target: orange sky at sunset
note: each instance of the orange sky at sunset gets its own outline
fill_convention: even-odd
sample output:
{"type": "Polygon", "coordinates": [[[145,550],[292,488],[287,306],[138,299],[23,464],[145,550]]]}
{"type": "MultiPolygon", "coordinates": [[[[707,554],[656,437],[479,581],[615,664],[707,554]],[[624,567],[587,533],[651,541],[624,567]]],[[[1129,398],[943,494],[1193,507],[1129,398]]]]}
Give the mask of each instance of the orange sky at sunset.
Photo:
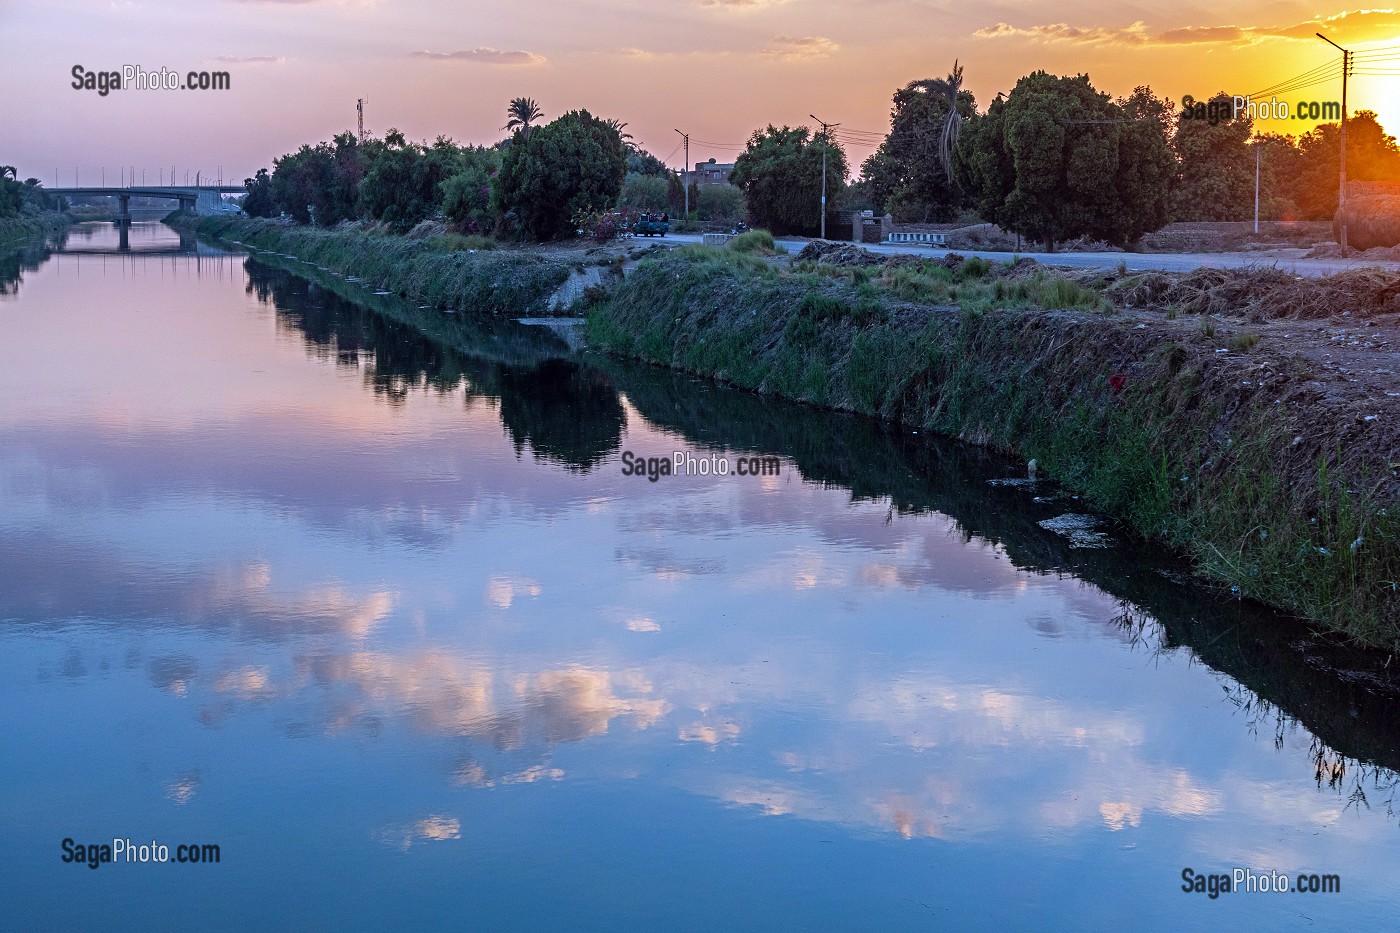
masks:
{"type": "MultiPolygon", "coordinates": [[[[96,183],[104,166],[110,182],[125,165],[155,181],[161,165],[240,180],[285,151],[354,126],[356,97],[368,97],[367,128],[377,134],[394,125],[414,139],[446,134],[462,142],[490,143],[500,138],[506,102],[518,94],[536,97],[549,119],[575,107],[626,121],[637,142],[679,168],[677,127],[692,134],[691,160],[731,161],[751,131],[768,123],[811,123],[809,112],[854,130],[885,131],[892,91],[911,80],[942,75],[959,58],[980,108],[1028,71],[1088,72],[1097,87],[1117,96],[1143,83],[1176,102],[1185,94],[1250,93],[1341,58],[1315,31],[1360,50],[1400,46],[1400,12],[1284,2],[1181,3],[1176,5],[1004,2],[969,5],[943,0],[625,0],[448,3],[443,0],[210,0],[197,4],[150,0],[104,2],[0,0],[0,32],[11,38],[3,66],[6,93],[0,97],[0,160],[46,183],[96,183]],[[117,70],[124,65],[229,71],[231,91],[126,91],[104,96],[71,88],[71,69],[117,70]]],[[[1359,66],[1349,94],[1351,109],[1376,109],[1389,130],[1400,130],[1400,58],[1377,54],[1359,66]]],[[[1283,95],[1288,101],[1340,99],[1340,78],[1283,95]]],[[[1300,120],[1259,123],[1260,130],[1297,133],[1309,127],[1300,120]]],[[[855,168],[871,149],[848,147],[855,168]]]]}

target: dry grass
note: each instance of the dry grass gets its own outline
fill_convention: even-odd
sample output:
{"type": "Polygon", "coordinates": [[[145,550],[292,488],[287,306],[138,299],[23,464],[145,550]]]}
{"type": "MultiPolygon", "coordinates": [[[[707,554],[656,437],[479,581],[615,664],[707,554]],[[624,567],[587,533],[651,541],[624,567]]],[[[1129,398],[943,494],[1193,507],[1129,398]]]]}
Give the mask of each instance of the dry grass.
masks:
{"type": "Polygon", "coordinates": [[[1339,242],[1342,223],[1346,225],[1348,247],[1360,250],[1382,247],[1400,246],[1400,195],[1371,195],[1350,197],[1334,219],[1334,234],[1339,242]]]}
{"type": "Polygon", "coordinates": [[[1150,272],[1124,278],[1108,288],[1108,295],[1114,303],[1127,308],[1174,310],[1181,313],[1241,315],[1252,320],[1285,319],[1320,319],[1347,312],[1359,317],[1400,311],[1400,272],[1378,269],[1353,270],[1330,276],[1305,278],[1274,267],[1232,270],[1201,268],[1188,273],[1150,272]]]}

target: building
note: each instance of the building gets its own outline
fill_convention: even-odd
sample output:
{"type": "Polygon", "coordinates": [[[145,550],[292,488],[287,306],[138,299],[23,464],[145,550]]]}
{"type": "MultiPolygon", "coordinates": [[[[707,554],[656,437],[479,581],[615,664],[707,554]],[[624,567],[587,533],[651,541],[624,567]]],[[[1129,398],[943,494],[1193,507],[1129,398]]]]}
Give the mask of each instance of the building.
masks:
{"type": "Polygon", "coordinates": [[[711,158],[706,162],[696,163],[691,179],[694,183],[700,186],[711,185],[724,185],[729,184],[729,176],[735,165],[731,163],[717,163],[716,159],[711,158]]]}

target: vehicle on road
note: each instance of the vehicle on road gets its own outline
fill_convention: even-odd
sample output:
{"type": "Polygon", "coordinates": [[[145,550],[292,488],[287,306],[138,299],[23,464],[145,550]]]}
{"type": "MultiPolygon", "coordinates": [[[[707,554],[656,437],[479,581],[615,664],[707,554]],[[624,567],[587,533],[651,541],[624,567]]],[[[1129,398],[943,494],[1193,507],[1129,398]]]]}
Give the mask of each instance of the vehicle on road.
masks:
{"type": "Polygon", "coordinates": [[[659,235],[664,237],[669,229],[669,219],[666,213],[642,213],[634,223],[632,227],[632,232],[637,235],[648,236],[659,235]]]}

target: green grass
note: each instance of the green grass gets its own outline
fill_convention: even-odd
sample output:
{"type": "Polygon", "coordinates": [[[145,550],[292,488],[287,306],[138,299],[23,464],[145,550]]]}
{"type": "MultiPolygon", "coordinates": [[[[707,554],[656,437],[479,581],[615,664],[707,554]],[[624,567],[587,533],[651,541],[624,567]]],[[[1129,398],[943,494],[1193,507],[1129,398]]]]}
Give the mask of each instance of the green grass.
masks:
{"type": "Polygon", "coordinates": [[[74,221],[67,215],[56,212],[48,212],[32,216],[20,216],[0,219],[0,244],[14,242],[40,236],[60,230],[74,221]]]}
{"type": "Polygon", "coordinates": [[[1257,334],[1246,332],[1238,332],[1231,338],[1231,347],[1238,352],[1246,352],[1258,344],[1259,338],[1257,334]]]}
{"type": "Polygon", "coordinates": [[[568,278],[568,266],[522,251],[495,250],[492,240],[447,234],[421,241],[401,236],[341,232],[248,219],[211,217],[207,218],[174,218],[174,224],[191,227],[198,233],[235,240],[253,247],[293,255],[312,263],[359,278],[401,296],[435,307],[514,315],[543,311],[551,294],[568,278]]]}
{"type": "Polygon", "coordinates": [[[756,253],[762,255],[773,255],[777,252],[775,240],[771,232],[759,229],[746,231],[730,239],[727,244],[727,249],[741,253],[756,253]]]}

